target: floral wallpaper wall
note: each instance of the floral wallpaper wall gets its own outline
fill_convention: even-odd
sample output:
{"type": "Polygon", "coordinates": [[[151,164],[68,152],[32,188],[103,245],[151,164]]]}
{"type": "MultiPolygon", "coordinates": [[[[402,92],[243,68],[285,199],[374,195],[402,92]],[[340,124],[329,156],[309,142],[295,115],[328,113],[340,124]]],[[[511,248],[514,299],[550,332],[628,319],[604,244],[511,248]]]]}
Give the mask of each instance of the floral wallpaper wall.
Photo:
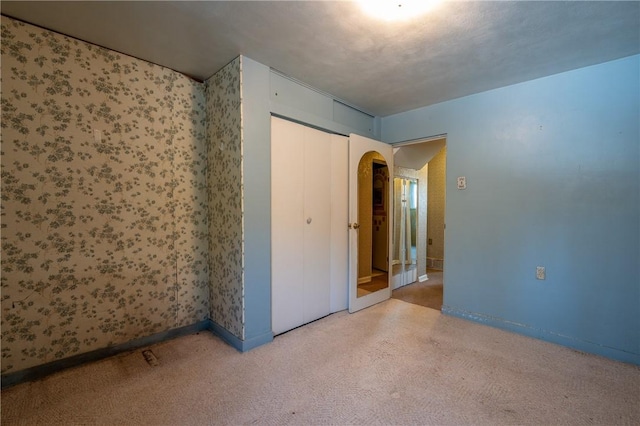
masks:
{"type": "Polygon", "coordinates": [[[209,142],[208,161],[209,201],[210,257],[210,280],[211,284],[210,307],[212,320],[240,339],[244,340],[243,295],[243,222],[242,188],[241,76],[241,60],[239,56],[207,81],[208,138],[209,142]]]}
{"type": "MultiPolygon", "coordinates": [[[[7,18],[2,16],[2,149],[1,160],[2,188],[1,218],[2,226],[1,300],[2,320],[2,375],[7,373],[201,321],[209,316],[206,119],[205,85],[170,70],[7,18]]],[[[236,304],[234,289],[225,287],[221,293],[236,304]]],[[[236,232],[236,223],[228,227],[236,232]]]]}

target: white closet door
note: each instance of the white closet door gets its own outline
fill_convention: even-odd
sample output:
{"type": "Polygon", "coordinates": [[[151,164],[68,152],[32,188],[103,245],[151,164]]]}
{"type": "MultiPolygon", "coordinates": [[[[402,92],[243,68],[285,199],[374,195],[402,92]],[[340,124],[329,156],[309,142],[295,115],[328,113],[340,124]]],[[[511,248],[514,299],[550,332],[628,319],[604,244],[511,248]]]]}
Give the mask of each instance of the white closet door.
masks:
{"type": "Polygon", "coordinates": [[[347,307],[348,285],[348,143],[346,137],[333,135],[278,118],[272,118],[271,162],[272,224],[272,332],[279,334],[347,307]]]}
{"type": "Polygon", "coordinates": [[[304,154],[302,141],[304,137],[304,128],[279,119],[272,119],[271,170],[272,250],[272,329],[275,335],[304,324],[304,308],[301,302],[304,298],[303,273],[304,253],[301,246],[305,229],[303,224],[304,210],[304,199],[303,162],[304,154]]]}
{"type": "Polygon", "coordinates": [[[331,265],[330,261],[331,241],[331,135],[314,129],[304,127],[304,237],[303,247],[304,257],[304,323],[309,322],[329,314],[330,310],[330,285],[331,265]]]}
{"type": "Polygon", "coordinates": [[[332,140],[331,180],[331,291],[330,312],[336,312],[347,309],[348,305],[348,222],[348,138],[338,135],[331,135],[332,140]]]}

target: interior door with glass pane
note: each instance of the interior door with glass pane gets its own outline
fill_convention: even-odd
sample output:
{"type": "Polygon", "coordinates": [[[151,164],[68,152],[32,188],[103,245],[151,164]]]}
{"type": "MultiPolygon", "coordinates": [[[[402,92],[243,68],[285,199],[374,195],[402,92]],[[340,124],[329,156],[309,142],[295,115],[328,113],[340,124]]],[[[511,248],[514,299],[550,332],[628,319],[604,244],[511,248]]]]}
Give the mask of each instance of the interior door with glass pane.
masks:
{"type": "Polygon", "coordinates": [[[351,134],[349,138],[349,287],[349,312],[357,311],[390,298],[391,290],[392,258],[391,254],[393,223],[393,155],[392,146],[378,141],[351,134]]]}

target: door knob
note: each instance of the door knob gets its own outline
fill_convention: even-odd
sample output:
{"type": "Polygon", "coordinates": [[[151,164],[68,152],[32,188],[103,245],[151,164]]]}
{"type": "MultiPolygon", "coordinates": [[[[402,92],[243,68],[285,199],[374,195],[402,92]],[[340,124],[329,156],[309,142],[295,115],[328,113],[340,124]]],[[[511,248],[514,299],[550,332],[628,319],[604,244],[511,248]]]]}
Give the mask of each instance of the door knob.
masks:
{"type": "Polygon", "coordinates": [[[352,229],[356,229],[356,230],[361,226],[357,223],[351,223],[353,224],[349,224],[349,228],[352,229]]]}
{"type": "Polygon", "coordinates": [[[310,216],[309,218],[307,218],[306,222],[308,223],[306,224],[311,224],[312,220],[312,219],[310,216]]]}

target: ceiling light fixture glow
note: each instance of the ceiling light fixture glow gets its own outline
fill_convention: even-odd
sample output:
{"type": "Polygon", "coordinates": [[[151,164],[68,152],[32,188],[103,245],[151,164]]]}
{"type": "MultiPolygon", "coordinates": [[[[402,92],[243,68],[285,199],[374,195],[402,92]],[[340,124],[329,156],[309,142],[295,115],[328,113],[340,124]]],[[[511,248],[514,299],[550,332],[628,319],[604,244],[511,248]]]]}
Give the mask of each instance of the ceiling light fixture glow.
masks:
{"type": "Polygon", "coordinates": [[[443,0],[358,0],[362,9],[371,16],[382,20],[391,21],[399,21],[412,19],[427,12],[443,0]]]}

